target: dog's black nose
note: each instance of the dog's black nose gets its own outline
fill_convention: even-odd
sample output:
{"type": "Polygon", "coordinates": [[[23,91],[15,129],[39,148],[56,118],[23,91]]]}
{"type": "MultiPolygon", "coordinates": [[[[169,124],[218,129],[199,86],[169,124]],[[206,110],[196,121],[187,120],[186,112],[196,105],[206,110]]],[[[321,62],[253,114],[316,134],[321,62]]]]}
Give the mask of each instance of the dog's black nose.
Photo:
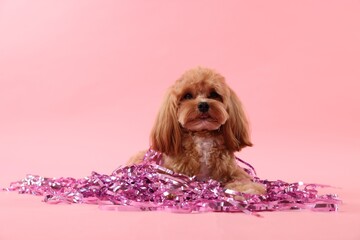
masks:
{"type": "Polygon", "coordinates": [[[200,112],[204,113],[208,111],[209,109],[209,104],[206,102],[201,102],[198,104],[198,108],[200,112]]]}

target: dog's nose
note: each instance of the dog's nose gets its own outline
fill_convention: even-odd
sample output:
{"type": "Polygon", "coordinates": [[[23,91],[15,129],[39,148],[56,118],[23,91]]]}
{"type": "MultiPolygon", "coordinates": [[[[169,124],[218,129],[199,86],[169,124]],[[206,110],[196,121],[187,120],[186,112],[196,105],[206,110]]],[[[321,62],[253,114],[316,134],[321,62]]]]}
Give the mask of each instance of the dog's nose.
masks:
{"type": "Polygon", "coordinates": [[[209,104],[206,102],[201,102],[198,104],[198,108],[200,112],[204,113],[208,111],[209,109],[209,104]]]}

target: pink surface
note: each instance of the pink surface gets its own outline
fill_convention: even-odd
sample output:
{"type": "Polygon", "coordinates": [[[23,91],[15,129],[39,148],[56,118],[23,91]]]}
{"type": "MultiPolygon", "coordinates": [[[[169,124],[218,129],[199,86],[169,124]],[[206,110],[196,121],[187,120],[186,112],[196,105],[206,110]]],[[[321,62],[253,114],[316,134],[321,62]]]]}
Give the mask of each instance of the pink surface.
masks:
{"type": "Polygon", "coordinates": [[[0,239],[75,239],[164,238],[249,239],[360,239],[360,187],[357,179],[360,155],[359,137],[360,133],[360,67],[360,3],[356,1],[163,1],[53,1],[46,0],[36,1],[0,0],[0,187],[29,173],[58,177],[63,176],[84,177],[94,170],[104,173],[109,173],[133,154],[148,147],[148,136],[165,91],[185,69],[199,65],[213,67],[226,76],[229,83],[243,101],[251,122],[254,147],[244,149],[240,156],[253,164],[261,178],[323,183],[339,187],[325,191],[339,194],[344,202],[338,213],[289,212],[275,213],[264,213],[261,219],[241,214],[174,214],[163,212],[116,212],[98,210],[96,206],[72,205],[46,205],[40,198],[12,193],[0,193],[0,239]]]}

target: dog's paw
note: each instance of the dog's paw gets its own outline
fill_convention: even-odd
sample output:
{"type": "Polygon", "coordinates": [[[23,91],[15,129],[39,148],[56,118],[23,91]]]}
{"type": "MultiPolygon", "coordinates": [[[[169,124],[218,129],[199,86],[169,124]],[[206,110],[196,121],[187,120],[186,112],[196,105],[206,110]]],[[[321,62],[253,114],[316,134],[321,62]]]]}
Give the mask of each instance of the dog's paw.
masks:
{"type": "Polygon", "coordinates": [[[228,183],[225,186],[225,188],[243,193],[250,194],[262,195],[266,193],[266,188],[263,184],[257,183],[250,181],[236,181],[228,183]]]}

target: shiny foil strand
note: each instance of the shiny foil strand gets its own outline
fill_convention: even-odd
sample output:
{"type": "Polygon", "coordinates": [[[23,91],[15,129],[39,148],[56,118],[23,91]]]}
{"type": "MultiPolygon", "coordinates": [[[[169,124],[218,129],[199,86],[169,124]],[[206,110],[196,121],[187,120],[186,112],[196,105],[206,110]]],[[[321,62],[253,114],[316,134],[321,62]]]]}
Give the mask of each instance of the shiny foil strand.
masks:
{"type": "Polygon", "coordinates": [[[314,184],[305,184],[301,182],[289,183],[279,180],[275,181],[263,180],[257,177],[255,170],[251,165],[238,158],[239,163],[246,165],[245,169],[256,181],[265,185],[267,190],[266,195],[257,195],[245,194],[228,189],[224,189],[219,182],[211,179],[204,181],[199,181],[195,178],[175,173],[171,170],[161,166],[161,154],[150,149],[145,155],[143,164],[116,168],[111,175],[92,172],[90,176],[78,179],[68,177],[54,178],[46,178],[41,176],[28,174],[24,179],[10,184],[6,191],[17,191],[22,194],[30,194],[38,196],[44,196],[44,201],[50,204],[68,203],[98,204],[101,209],[128,211],[152,211],[159,210],[183,213],[206,212],[241,212],[258,216],[257,212],[268,211],[280,211],[306,209],[314,211],[337,211],[341,202],[335,194],[320,195],[316,189],[329,186],[314,184]]]}

